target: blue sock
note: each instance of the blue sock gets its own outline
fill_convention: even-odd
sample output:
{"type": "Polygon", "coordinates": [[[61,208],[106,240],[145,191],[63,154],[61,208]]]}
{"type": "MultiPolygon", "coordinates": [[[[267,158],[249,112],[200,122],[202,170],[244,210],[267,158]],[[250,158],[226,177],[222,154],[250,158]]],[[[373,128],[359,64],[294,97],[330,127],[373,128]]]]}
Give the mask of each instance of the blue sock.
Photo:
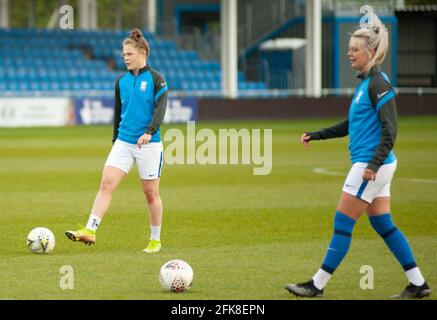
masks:
{"type": "Polygon", "coordinates": [[[352,231],[356,221],[353,219],[345,215],[339,211],[337,211],[335,216],[334,223],[334,233],[330,244],[321,268],[328,273],[333,274],[345,256],[350,246],[351,241],[352,231]]]}
{"type": "Polygon", "coordinates": [[[402,233],[394,224],[391,217],[390,213],[371,217],[369,219],[372,226],[376,231],[384,240],[387,245],[400,263],[405,271],[415,268],[417,266],[411,249],[405,237],[402,233]]]}

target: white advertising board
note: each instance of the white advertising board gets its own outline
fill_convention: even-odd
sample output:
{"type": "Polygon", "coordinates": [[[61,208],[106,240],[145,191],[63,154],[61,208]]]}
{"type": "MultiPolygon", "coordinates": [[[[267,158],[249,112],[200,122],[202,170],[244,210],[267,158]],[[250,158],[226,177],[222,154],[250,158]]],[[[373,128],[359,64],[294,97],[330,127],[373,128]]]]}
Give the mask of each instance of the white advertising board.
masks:
{"type": "Polygon", "coordinates": [[[71,106],[70,99],[66,98],[0,98],[0,127],[21,127],[44,126],[63,126],[74,123],[74,108],[71,106]]]}

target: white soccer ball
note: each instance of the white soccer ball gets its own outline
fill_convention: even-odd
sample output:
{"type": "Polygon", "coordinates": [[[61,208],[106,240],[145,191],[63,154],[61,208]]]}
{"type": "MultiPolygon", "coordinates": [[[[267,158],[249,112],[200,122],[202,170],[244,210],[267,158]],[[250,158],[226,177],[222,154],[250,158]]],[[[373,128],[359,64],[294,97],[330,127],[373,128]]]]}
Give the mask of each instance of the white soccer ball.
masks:
{"type": "Polygon", "coordinates": [[[182,292],[190,288],[192,284],[193,278],[193,270],[189,264],[182,260],[176,259],[167,262],[162,266],[160,270],[159,281],[162,287],[173,292],[182,292]]]}
{"type": "Polygon", "coordinates": [[[48,229],[44,227],[38,227],[29,232],[27,239],[27,245],[32,253],[39,253],[39,254],[52,252],[55,246],[55,237],[53,233],[48,229]]]}

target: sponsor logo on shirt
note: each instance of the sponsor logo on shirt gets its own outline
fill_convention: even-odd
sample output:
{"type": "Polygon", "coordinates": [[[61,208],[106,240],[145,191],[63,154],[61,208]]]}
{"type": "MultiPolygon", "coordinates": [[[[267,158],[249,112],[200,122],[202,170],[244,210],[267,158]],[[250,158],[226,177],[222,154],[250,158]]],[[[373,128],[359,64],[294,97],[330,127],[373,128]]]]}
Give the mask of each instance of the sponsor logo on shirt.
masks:
{"type": "Polygon", "coordinates": [[[146,90],[147,85],[147,81],[142,81],[140,87],[140,91],[145,92],[146,90]]]}

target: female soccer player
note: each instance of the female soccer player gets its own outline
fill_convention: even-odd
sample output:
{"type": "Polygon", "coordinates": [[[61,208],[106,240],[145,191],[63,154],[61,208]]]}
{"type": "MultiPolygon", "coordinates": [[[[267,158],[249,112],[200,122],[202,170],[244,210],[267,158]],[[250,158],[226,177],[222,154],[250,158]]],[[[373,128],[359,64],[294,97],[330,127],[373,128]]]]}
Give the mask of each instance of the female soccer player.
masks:
{"type": "Polygon", "coordinates": [[[165,116],[167,100],[167,84],[161,75],[147,64],[147,59],[150,53],[150,47],[140,30],[134,29],[129,36],[123,42],[123,56],[128,71],[117,79],[115,86],[114,124],[113,142],[114,144],[105,164],[103,171],[100,188],[95,199],[87,225],[75,231],[67,231],[66,235],[70,240],[83,242],[87,244],[94,244],[96,240],[96,231],[109,207],[113,193],[121,181],[129,172],[135,161],[142,183],[142,188],[148,202],[150,227],[151,233],[149,243],[143,251],[147,253],[159,252],[161,248],[160,236],[162,220],[162,203],[159,192],[159,184],[163,159],[163,147],[160,135],[160,127],[165,116]]]}
{"type": "Polygon", "coordinates": [[[302,297],[322,297],[326,284],[345,256],[350,246],[353,227],[362,212],[366,212],[373,228],[384,240],[403,268],[410,283],[403,292],[393,297],[400,298],[422,298],[430,295],[431,291],[420,271],[406,238],[394,224],[390,212],[390,184],[398,163],[393,148],[397,132],[397,116],[394,92],[388,78],[380,69],[388,48],[388,31],[375,14],[372,26],[362,27],[354,32],[349,43],[348,55],[352,68],[357,70],[361,83],[356,89],[349,111],[348,118],[334,126],[313,132],[305,132],[301,138],[301,143],[306,147],[311,140],[330,139],[349,135],[349,147],[351,160],[353,164],[346,179],[334,219],[334,233],[322,265],[311,280],[307,282],[284,286],[289,292],[302,297]]]}

